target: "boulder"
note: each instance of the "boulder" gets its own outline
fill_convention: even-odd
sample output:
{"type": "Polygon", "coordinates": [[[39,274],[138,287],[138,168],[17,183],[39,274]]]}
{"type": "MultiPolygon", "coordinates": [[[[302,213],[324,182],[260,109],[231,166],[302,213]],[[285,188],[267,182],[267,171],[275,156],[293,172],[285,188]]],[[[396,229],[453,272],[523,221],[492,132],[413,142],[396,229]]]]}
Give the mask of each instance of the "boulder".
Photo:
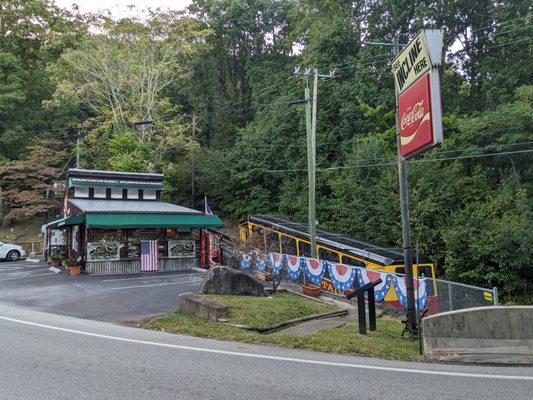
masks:
{"type": "Polygon", "coordinates": [[[211,268],[205,277],[200,290],[201,293],[216,294],[239,295],[264,296],[264,287],[262,282],[244,272],[225,266],[216,266],[211,268]]]}

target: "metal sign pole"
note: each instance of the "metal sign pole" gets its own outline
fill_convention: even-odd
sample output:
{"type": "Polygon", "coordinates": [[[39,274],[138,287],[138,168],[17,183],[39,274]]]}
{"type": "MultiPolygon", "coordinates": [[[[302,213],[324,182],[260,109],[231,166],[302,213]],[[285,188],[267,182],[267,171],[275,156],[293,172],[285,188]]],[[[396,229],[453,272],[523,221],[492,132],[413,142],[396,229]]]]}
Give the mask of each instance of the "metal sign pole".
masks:
{"type": "Polygon", "coordinates": [[[315,148],[316,144],[316,133],[317,87],[318,75],[317,70],[314,71],[313,94],[312,102],[309,93],[309,76],[306,74],[306,119],[308,130],[307,142],[308,150],[308,178],[309,184],[308,217],[310,234],[311,258],[317,258],[316,241],[316,227],[315,204],[315,190],[316,180],[315,176],[316,160],[316,152],[315,148]],[[311,124],[307,123],[311,118],[311,124]]]}
{"type": "MultiPolygon", "coordinates": [[[[401,153],[400,118],[398,107],[398,99],[399,95],[396,89],[395,101],[396,113],[395,111],[396,119],[397,153],[397,159],[399,175],[399,184],[401,209],[402,231],[404,259],[406,279],[407,309],[407,317],[410,333],[415,332],[417,325],[415,307],[414,285],[413,278],[412,253],[412,249],[409,218],[409,205],[407,181],[407,165],[401,153]]],[[[394,55],[397,56],[399,52],[398,38],[394,37],[394,55]]]]}

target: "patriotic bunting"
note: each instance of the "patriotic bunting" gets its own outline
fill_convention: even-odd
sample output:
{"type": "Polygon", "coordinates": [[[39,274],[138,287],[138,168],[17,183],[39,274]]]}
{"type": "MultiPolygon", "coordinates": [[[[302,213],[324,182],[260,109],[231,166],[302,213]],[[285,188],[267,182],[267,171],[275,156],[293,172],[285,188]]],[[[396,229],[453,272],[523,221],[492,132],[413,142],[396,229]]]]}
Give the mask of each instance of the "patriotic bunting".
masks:
{"type": "Polygon", "coordinates": [[[351,288],[357,276],[357,268],[348,267],[342,264],[338,264],[328,263],[329,271],[329,275],[332,283],[335,288],[340,291],[343,292],[351,288]]]}
{"type": "Polygon", "coordinates": [[[241,268],[244,269],[250,269],[251,265],[251,254],[241,253],[241,268]]]}
{"type": "Polygon", "coordinates": [[[310,283],[317,285],[321,283],[326,272],[328,264],[327,261],[323,260],[322,261],[315,259],[303,257],[300,257],[300,263],[305,272],[306,276],[310,283]]]}
{"type": "Polygon", "coordinates": [[[393,275],[382,272],[375,271],[369,270],[365,268],[357,268],[358,274],[357,279],[360,287],[365,285],[371,282],[374,282],[381,278],[382,282],[374,287],[376,301],[383,301],[393,282],[393,275]]]}
{"type": "Polygon", "coordinates": [[[287,256],[287,272],[290,278],[294,280],[298,280],[299,277],[301,272],[302,267],[301,269],[300,257],[294,256],[287,256]]]}
{"type": "MultiPolygon", "coordinates": [[[[381,272],[359,267],[327,262],[328,261],[276,253],[269,253],[262,255],[255,251],[250,253],[241,253],[241,268],[247,270],[253,267],[261,271],[267,270],[272,272],[276,277],[280,277],[284,269],[292,280],[299,280],[303,270],[309,282],[320,286],[327,270],[334,288],[341,292],[351,289],[356,279],[360,287],[379,279],[383,281],[374,287],[376,301],[383,301],[392,284],[401,307],[407,308],[407,295],[405,277],[396,275],[391,273],[381,272]]],[[[425,308],[428,297],[426,279],[418,279],[414,278],[415,298],[418,294],[417,306],[420,311],[425,308]]]]}
{"type": "Polygon", "coordinates": [[[265,256],[258,258],[256,265],[257,270],[262,271],[264,271],[267,265],[268,261],[266,254],[265,256]]]}
{"type": "MultiPolygon", "coordinates": [[[[407,292],[406,288],[405,277],[401,276],[393,276],[393,282],[395,290],[397,296],[399,301],[403,308],[407,308],[407,292]]],[[[414,283],[415,299],[416,300],[417,292],[419,297],[417,303],[418,310],[424,309],[426,303],[427,297],[426,279],[414,279],[413,282],[414,283]]]]}
{"type": "Polygon", "coordinates": [[[283,254],[277,253],[271,253],[273,262],[272,265],[272,270],[275,276],[280,277],[284,265],[286,264],[286,260],[287,256],[283,254]]]}

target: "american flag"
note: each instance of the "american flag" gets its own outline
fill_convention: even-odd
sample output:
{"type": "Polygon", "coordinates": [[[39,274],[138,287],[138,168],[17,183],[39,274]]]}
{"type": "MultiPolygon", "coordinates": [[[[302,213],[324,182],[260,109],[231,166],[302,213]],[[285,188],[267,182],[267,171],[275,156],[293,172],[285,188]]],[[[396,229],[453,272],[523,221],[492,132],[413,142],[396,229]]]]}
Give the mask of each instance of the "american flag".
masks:
{"type": "Polygon", "coordinates": [[[150,241],[141,241],[140,246],[141,267],[141,271],[158,271],[158,245],[156,240],[152,240],[150,241]]]}
{"type": "Polygon", "coordinates": [[[207,198],[208,197],[204,196],[204,214],[207,215],[213,215],[213,213],[207,202],[207,198]]]}

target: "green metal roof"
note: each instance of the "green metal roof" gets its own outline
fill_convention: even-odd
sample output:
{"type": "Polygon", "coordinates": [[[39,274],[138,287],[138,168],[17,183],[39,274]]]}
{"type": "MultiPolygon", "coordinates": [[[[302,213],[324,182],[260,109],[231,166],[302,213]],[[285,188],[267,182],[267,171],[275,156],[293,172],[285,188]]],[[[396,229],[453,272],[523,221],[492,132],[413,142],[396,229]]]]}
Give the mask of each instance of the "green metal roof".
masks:
{"type": "Polygon", "coordinates": [[[214,215],[194,214],[185,214],[137,213],[114,213],[96,214],[86,213],[88,214],[77,215],[69,217],[59,223],[57,227],[86,224],[87,228],[161,228],[170,227],[193,228],[222,227],[223,223],[218,216],[214,215]]]}
{"type": "Polygon", "coordinates": [[[83,224],[85,221],[85,215],[75,215],[66,218],[62,221],[58,223],[57,227],[68,226],[83,224]]]}
{"type": "Polygon", "coordinates": [[[218,216],[214,215],[194,214],[166,214],[148,213],[136,214],[130,213],[126,214],[122,213],[107,213],[103,214],[86,214],[86,223],[88,228],[151,228],[180,227],[193,228],[222,227],[223,223],[218,216]]]}

